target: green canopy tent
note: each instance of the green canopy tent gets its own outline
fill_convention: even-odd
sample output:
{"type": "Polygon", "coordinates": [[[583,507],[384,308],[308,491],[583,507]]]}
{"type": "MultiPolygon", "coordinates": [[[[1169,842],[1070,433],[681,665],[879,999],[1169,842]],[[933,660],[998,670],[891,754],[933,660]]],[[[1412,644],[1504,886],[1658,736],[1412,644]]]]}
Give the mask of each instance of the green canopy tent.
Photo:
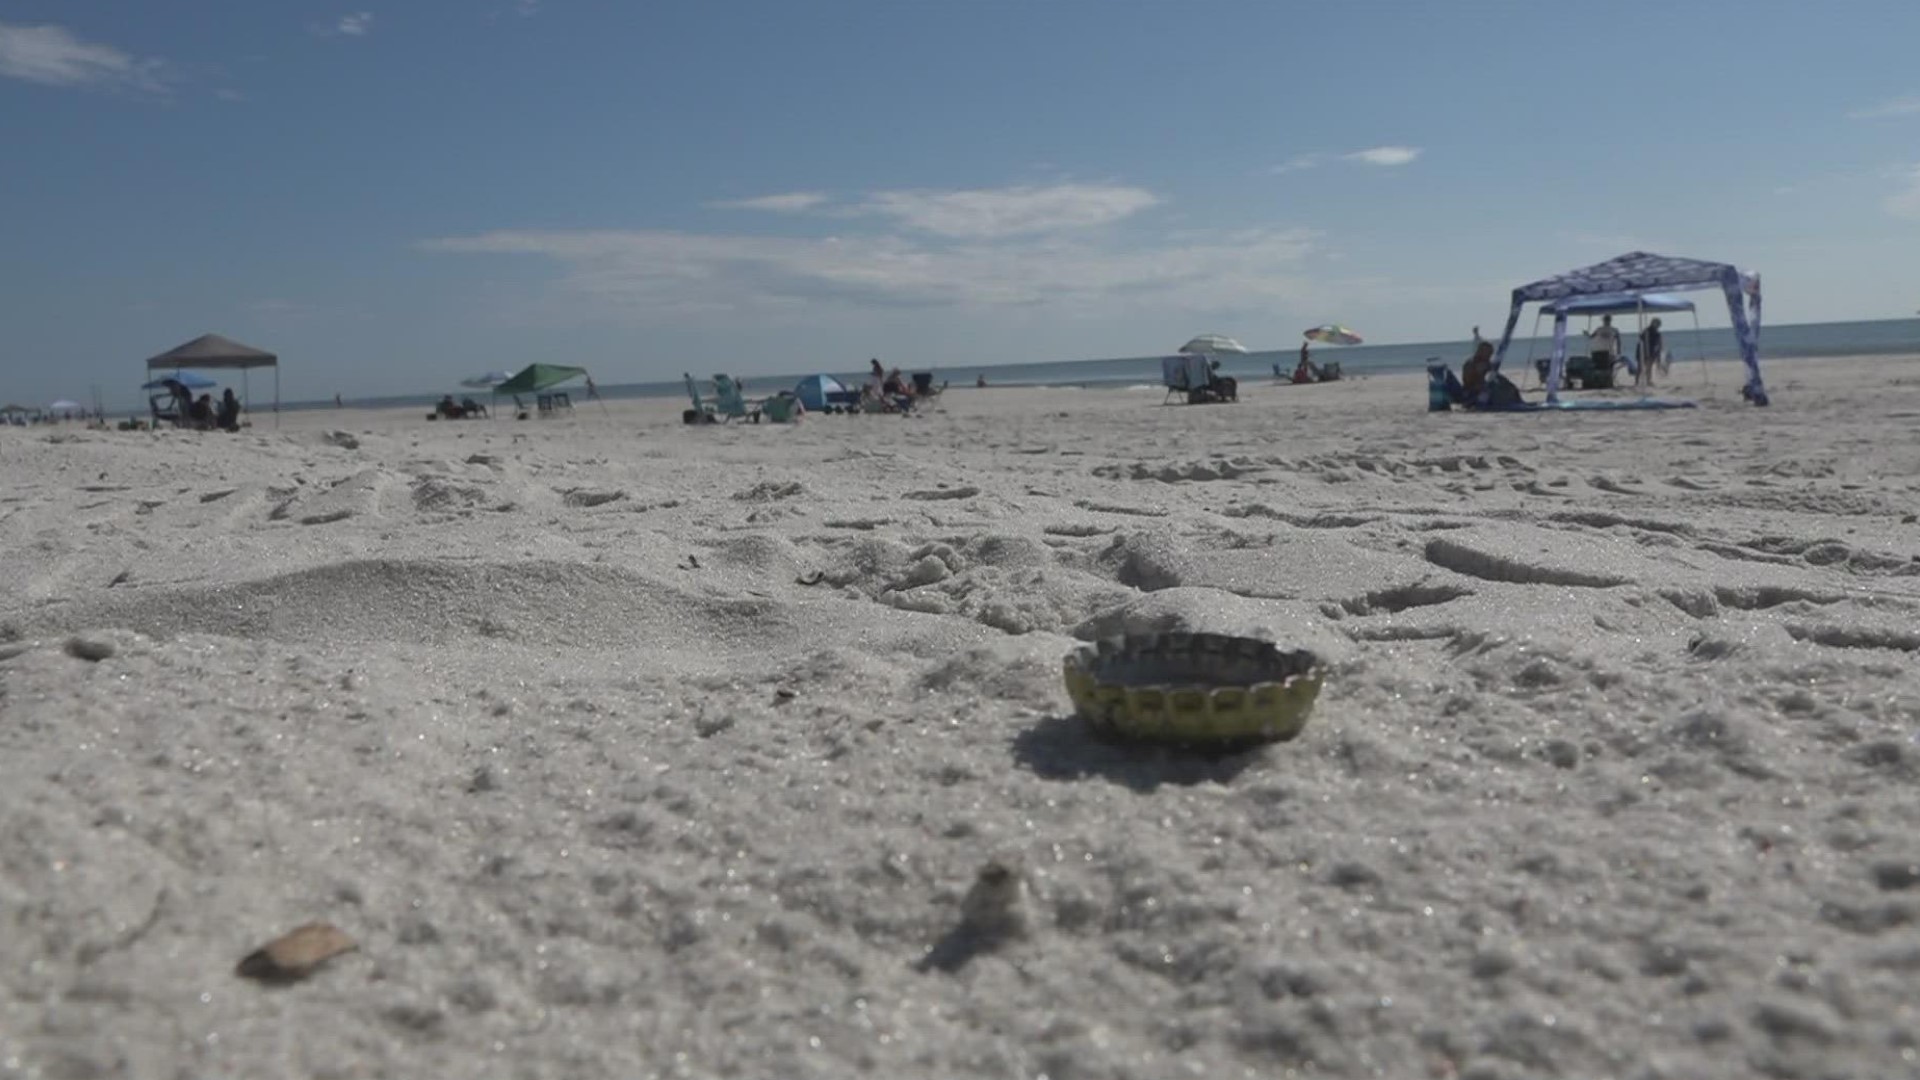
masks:
{"type": "Polygon", "coordinates": [[[587,369],[583,367],[540,363],[529,365],[507,380],[492,387],[491,392],[494,397],[507,395],[517,397],[522,394],[532,394],[545,396],[543,392],[578,378],[588,378],[591,393],[591,380],[587,369]]]}

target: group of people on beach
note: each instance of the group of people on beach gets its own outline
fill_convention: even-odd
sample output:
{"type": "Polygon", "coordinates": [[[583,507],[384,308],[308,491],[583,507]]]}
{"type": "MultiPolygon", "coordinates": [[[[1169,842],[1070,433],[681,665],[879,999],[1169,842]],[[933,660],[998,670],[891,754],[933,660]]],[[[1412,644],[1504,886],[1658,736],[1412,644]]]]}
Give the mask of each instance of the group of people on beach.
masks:
{"type": "Polygon", "coordinates": [[[464,397],[456,403],[451,394],[445,395],[436,406],[435,416],[450,419],[472,418],[487,415],[487,409],[470,396],[464,397]]]}
{"type": "MultiPolygon", "coordinates": [[[[1462,367],[1459,381],[1461,404],[1467,407],[1504,407],[1521,403],[1522,397],[1519,388],[1494,368],[1495,344],[1481,336],[1479,326],[1472,328],[1474,351],[1462,367]]],[[[1635,387],[1653,388],[1653,369],[1665,356],[1661,319],[1654,317],[1639,335],[1638,362],[1635,371],[1635,387]]],[[[1610,315],[1604,315],[1599,326],[1585,332],[1590,344],[1592,363],[1611,369],[1621,358],[1621,336],[1610,315]]],[[[1303,348],[1302,363],[1306,362],[1303,348]]]]}
{"type": "MultiPolygon", "coordinates": [[[[906,378],[898,367],[887,370],[876,357],[870,360],[869,376],[861,392],[863,407],[874,411],[905,412],[912,410],[918,398],[932,396],[906,378]]],[[[984,386],[984,374],[979,383],[984,386]]]]}
{"type": "MultiPolygon", "coordinates": [[[[1665,357],[1661,318],[1654,317],[1639,334],[1637,363],[1635,370],[1635,386],[1653,388],[1653,370],[1665,357]]],[[[1587,331],[1593,364],[1610,368],[1622,358],[1620,333],[1612,324],[1612,315],[1603,315],[1600,326],[1587,331]]]]}
{"type": "Polygon", "coordinates": [[[214,402],[210,395],[204,393],[195,398],[183,384],[174,381],[169,387],[173,403],[172,416],[176,425],[196,430],[222,430],[238,432],[240,425],[241,404],[230,387],[225,389],[218,403],[214,402]]]}

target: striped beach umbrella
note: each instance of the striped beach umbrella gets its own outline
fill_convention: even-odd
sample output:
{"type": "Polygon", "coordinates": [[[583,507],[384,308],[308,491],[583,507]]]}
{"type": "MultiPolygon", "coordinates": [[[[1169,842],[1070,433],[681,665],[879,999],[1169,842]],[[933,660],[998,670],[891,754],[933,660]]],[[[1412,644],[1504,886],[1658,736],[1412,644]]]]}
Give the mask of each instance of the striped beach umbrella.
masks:
{"type": "Polygon", "coordinates": [[[1217,353],[1230,353],[1245,354],[1250,351],[1236,340],[1228,336],[1219,334],[1204,334],[1195,337],[1179,348],[1178,353],[1206,355],[1217,353]]]}
{"type": "Polygon", "coordinates": [[[1361,335],[1349,328],[1338,324],[1325,324],[1305,331],[1304,336],[1307,340],[1325,344],[1354,345],[1362,343],[1361,335]]]}

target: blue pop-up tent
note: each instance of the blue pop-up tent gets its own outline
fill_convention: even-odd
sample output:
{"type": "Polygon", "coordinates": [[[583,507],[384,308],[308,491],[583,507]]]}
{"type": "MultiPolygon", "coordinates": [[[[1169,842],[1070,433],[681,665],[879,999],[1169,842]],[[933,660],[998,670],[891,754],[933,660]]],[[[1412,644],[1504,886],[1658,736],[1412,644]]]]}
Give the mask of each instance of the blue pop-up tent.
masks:
{"type": "Polygon", "coordinates": [[[1594,316],[1601,315],[1632,314],[1640,312],[1670,313],[1696,310],[1693,302],[1666,294],[1648,294],[1618,293],[1589,296],[1570,296],[1541,305],[1541,313],[1594,316]]]}
{"type": "Polygon", "coordinates": [[[1758,406],[1768,405],[1758,360],[1758,339],[1761,311],[1760,280],[1758,274],[1742,274],[1734,265],[1634,251],[1594,265],[1514,288],[1510,315],[1495,354],[1494,365],[1497,370],[1511,342],[1524,306],[1529,302],[1547,304],[1555,319],[1554,346],[1548,377],[1548,402],[1557,401],[1566,361],[1566,322],[1569,312],[1550,307],[1556,302],[1578,298],[1625,294],[1643,296],[1649,293],[1717,288],[1723,292],[1748,376],[1742,395],[1758,406]]]}
{"type": "MultiPolygon", "coordinates": [[[[1597,316],[1620,315],[1635,315],[1640,319],[1643,329],[1646,315],[1685,312],[1693,315],[1695,351],[1699,352],[1699,327],[1694,302],[1671,294],[1622,292],[1584,296],[1571,296],[1543,303],[1537,311],[1532,337],[1538,340],[1540,319],[1550,316],[1565,317],[1581,316],[1590,320],[1597,316]]],[[[1545,379],[1546,361],[1536,361],[1530,345],[1528,356],[1529,369],[1539,367],[1545,379]]],[[[1637,374],[1639,361],[1636,354],[1625,358],[1629,370],[1637,374]]]]}
{"type": "Polygon", "coordinates": [[[833,409],[844,409],[850,412],[858,409],[862,393],[856,389],[850,389],[839,380],[829,375],[818,374],[803,378],[796,386],[795,395],[808,411],[821,412],[833,409]]]}

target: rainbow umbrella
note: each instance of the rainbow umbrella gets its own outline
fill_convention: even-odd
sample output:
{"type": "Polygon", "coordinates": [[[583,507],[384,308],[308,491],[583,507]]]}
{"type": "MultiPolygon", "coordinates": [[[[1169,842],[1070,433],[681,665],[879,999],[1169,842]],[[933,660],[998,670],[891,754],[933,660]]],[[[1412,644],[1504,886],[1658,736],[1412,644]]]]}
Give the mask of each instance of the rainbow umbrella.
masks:
{"type": "Polygon", "coordinates": [[[1349,328],[1338,324],[1326,324],[1304,331],[1304,337],[1308,340],[1325,344],[1354,345],[1362,343],[1361,335],[1349,328]]]}

